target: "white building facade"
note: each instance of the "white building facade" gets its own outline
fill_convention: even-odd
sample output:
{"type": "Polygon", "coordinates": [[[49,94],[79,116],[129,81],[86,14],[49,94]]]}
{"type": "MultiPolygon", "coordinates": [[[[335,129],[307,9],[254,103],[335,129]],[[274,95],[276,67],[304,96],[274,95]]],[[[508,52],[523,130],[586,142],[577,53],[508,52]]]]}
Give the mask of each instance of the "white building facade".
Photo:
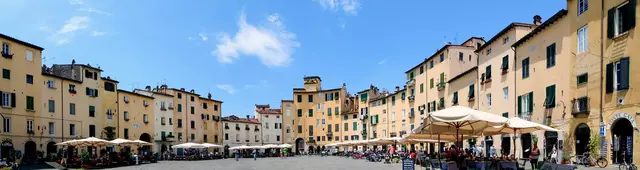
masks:
{"type": "Polygon", "coordinates": [[[261,124],[257,119],[248,117],[246,118],[240,118],[233,116],[224,117],[222,118],[223,128],[223,145],[225,148],[229,147],[240,146],[244,145],[251,146],[262,145],[261,134],[262,129],[261,124]]]}
{"type": "Polygon", "coordinates": [[[170,148],[173,143],[175,139],[174,135],[173,123],[174,123],[172,111],[167,108],[172,105],[173,100],[173,96],[169,94],[161,93],[152,91],[148,85],[144,90],[135,89],[134,92],[140,94],[154,97],[155,110],[154,111],[154,137],[153,141],[154,143],[154,150],[162,152],[171,150],[170,148]]]}
{"type": "Polygon", "coordinates": [[[256,108],[254,112],[255,117],[260,121],[262,128],[261,134],[262,138],[262,143],[266,145],[267,144],[282,144],[283,142],[282,129],[283,131],[282,123],[283,119],[281,109],[270,109],[270,105],[256,105],[256,108]]]}

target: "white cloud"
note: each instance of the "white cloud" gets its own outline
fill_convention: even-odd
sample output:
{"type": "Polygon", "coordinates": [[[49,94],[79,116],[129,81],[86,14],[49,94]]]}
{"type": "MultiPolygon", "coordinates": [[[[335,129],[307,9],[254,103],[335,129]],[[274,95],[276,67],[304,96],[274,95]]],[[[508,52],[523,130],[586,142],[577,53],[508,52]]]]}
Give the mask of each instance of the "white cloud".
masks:
{"type": "Polygon", "coordinates": [[[377,63],[380,65],[382,65],[386,63],[386,59],[384,59],[380,61],[377,63]]]}
{"type": "Polygon", "coordinates": [[[92,8],[80,8],[76,10],[81,11],[82,11],[90,13],[94,13],[110,16],[111,14],[111,13],[99,10],[100,9],[92,8]]]}
{"type": "Polygon", "coordinates": [[[66,38],[62,37],[64,38],[60,38],[56,41],[56,45],[59,45],[57,46],[68,44],[70,42],[69,38],[66,38]]]}
{"type": "Polygon", "coordinates": [[[188,40],[192,40],[194,38],[190,37],[187,37],[188,40]]]}
{"type": "Polygon", "coordinates": [[[215,86],[220,89],[225,91],[230,94],[234,94],[238,91],[231,85],[227,84],[223,84],[215,86]]]}
{"type": "Polygon", "coordinates": [[[356,0],[313,0],[319,3],[324,9],[329,9],[335,12],[341,10],[350,15],[357,15],[357,11],[360,7],[360,3],[356,0]]]}
{"type": "Polygon", "coordinates": [[[74,5],[82,5],[85,3],[81,0],[68,0],[69,4],[74,5]]]}
{"type": "Polygon", "coordinates": [[[244,13],[242,13],[238,22],[239,29],[233,36],[223,32],[218,37],[218,43],[214,51],[211,51],[212,55],[216,56],[218,61],[222,63],[232,63],[234,59],[238,59],[241,54],[252,56],[256,56],[265,65],[269,67],[280,66],[288,66],[293,60],[291,56],[296,48],[300,46],[300,44],[296,39],[296,35],[288,31],[277,13],[267,16],[268,24],[262,25],[254,25],[247,23],[246,18],[244,13]]]}
{"type": "Polygon", "coordinates": [[[84,29],[88,27],[87,22],[89,22],[89,18],[85,16],[74,16],[65,22],[65,26],[64,24],[61,29],[57,32],[60,34],[64,34],[71,33],[78,30],[84,29]]]}
{"type": "Polygon", "coordinates": [[[268,87],[268,81],[266,80],[262,80],[258,83],[260,84],[253,85],[255,84],[248,84],[243,87],[245,88],[255,88],[264,87],[268,87]]]}
{"type": "Polygon", "coordinates": [[[92,31],[91,35],[95,37],[96,36],[103,36],[107,34],[107,32],[96,31],[92,31]]]}
{"type": "Polygon", "coordinates": [[[201,37],[202,41],[207,41],[208,40],[208,36],[204,34],[206,33],[202,32],[201,33],[197,34],[201,37]]]}

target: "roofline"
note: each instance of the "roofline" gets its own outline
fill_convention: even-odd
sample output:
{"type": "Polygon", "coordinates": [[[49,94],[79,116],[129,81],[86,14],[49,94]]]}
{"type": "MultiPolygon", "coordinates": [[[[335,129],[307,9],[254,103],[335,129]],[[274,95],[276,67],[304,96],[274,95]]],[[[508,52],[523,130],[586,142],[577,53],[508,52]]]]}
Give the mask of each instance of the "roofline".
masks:
{"type": "Polygon", "coordinates": [[[202,99],[216,102],[223,103],[223,102],[218,100],[212,99],[207,98],[199,96],[201,97],[198,98],[202,99]]]}
{"type": "Polygon", "coordinates": [[[523,37],[512,45],[512,47],[517,47],[525,42],[534,36],[538,33],[542,31],[547,27],[550,26],[558,20],[564,17],[569,12],[565,9],[563,9],[559,11],[546,21],[532,31],[528,34],[523,37]]]}
{"type": "Polygon", "coordinates": [[[119,83],[119,81],[109,78],[105,77],[101,77],[102,80],[113,81],[111,82],[119,83]]]}
{"type": "Polygon", "coordinates": [[[103,72],[103,70],[99,68],[91,66],[87,64],[56,64],[54,65],[65,66],[69,66],[76,65],[89,68],[91,69],[98,70],[98,71],[103,72]]]}
{"type": "Polygon", "coordinates": [[[452,78],[447,81],[447,83],[449,83],[458,79],[472,72],[473,71],[478,69],[478,66],[475,66],[470,69],[452,78]]]}
{"type": "Polygon", "coordinates": [[[477,52],[476,53],[481,51],[485,48],[487,47],[495,41],[500,37],[505,34],[510,30],[513,28],[520,27],[535,27],[538,25],[532,24],[523,23],[517,22],[513,22],[510,24],[495,35],[492,38],[477,49],[473,52],[477,52]]]}
{"type": "Polygon", "coordinates": [[[359,92],[356,93],[359,94],[369,91],[371,89],[367,89],[363,90],[359,92]]]}
{"type": "Polygon", "coordinates": [[[281,102],[293,102],[293,100],[281,100],[281,102]]]}
{"type": "Polygon", "coordinates": [[[12,41],[16,42],[25,46],[26,46],[42,51],[45,49],[41,47],[24,41],[18,39],[4,34],[0,33],[0,38],[2,38],[12,41]]]}
{"type": "Polygon", "coordinates": [[[168,89],[182,92],[189,94],[196,95],[197,96],[201,96],[199,94],[190,92],[185,90],[184,91],[179,89],[174,88],[170,88],[168,89]]]}
{"type": "Polygon", "coordinates": [[[123,92],[132,94],[143,97],[149,98],[151,99],[155,99],[154,97],[150,96],[148,96],[141,94],[129,91],[122,89],[118,89],[118,92],[123,92]]]}
{"type": "Polygon", "coordinates": [[[77,81],[79,80],[72,79],[57,75],[49,73],[43,72],[40,74],[43,75],[57,78],[70,81],[82,84],[83,82],[81,81],[77,81]]]}
{"type": "MultiPolygon", "coordinates": [[[[428,60],[441,53],[449,47],[471,47],[473,46],[457,45],[452,44],[449,44],[445,45],[437,51],[432,55],[426,58],[425,59],[424,61],[408,70],[404,73],[406,74],[410,72],[420,66],[428,61],[428,60]]],[[[471,37],[474,38],[478,38],[476,37],[471,37]]]]}

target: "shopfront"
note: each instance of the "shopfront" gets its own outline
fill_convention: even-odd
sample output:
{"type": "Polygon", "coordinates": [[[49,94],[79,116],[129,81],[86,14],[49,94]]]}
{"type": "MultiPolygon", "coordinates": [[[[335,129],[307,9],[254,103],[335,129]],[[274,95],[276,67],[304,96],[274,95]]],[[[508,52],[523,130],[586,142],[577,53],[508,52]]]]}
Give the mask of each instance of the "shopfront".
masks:
{"type": "Polygon", "coordinates": [[[631,163],[633,162],[633,140],[634,136],[633,135],[637,128],[635,120],[633,116],[626,113],[618,113],[611,118],[608,123],[608,127],[611,133],[612,152],[611,157],[612,162],[617,163],[621,163],[626,160],[626,162],[631,163]]]}

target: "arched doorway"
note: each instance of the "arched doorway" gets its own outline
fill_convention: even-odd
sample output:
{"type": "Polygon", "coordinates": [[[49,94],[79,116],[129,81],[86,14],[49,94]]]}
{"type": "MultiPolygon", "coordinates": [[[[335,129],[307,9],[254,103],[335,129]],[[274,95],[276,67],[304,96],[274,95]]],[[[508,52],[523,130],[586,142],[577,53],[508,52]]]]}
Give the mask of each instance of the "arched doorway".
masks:
{"type": "Polygon", "coordinates": [[[57,153],[57,145],[56,147],[55,142],[51,141],[49,143],[48,141],[47,147],[47,151],[46,149],[47,155],[47,156],[52,155],[56,155],[57,153]]]}
{"type": "MultiPolygon", "coordinates": [[[[147,133],[142,133],[139,138],[139,140],[151,143],[151,136],[147,133]]],[[[151,152],[152,150],[151,151],[151,146],[149,145],[145,145],[147,146],[143,146],[142,148],[144,151],[151,152]]]]}
{"type": "Polygon", "coordinates": [[[511,151],[511,147],[512,141],[511,137],[508,135],[503,135],[501,139],[501,155],[510,155],[511,151]]]}
{"type": "Polygon", "coordinates": [[[529,133],[525,133],[527,134],[523,134],[520,136],[521,142],[522,149],[521,147],[523,158],[528,158],[530,153],[532,149],[532,135],[529,133]]]}
{"type": "Polygon", "coordinates": [[[323,151],[326,149],[325,146],[322,146],[321,149],[323,151]]]}
{"type": "Polygon", "coordinates": [[[8,140],[3,141],[0,148],[0,153],[1,158],[10,158],[11,153],[14,151],[14,148],[11,140],[10,139],[6,139],[8,140]]]}
{"type": "Polygon", "coordinates": [[[588,125],[584,123],[580,123],[575,130],[575,140],[576,138],[575,145],[575,150],[576,155],[582,155],[584,152],[588,152],[588,147],[587,149],[590,139],[590,129],[588,125]]]}
{"type": "Polygon", "coordinates": [[[159,153],[165,153],[167,150],[167,145],[163,144],[161,146],[161,152],[159,153]]]}
{"type": "Polygon", "coordinates": [[[547,130],[544,134],[546,144],[545,142],[544,147],[544,156],[546,157],[551,155],[553,151],[553,148],[557,147],[558,137],[558,132],[548,131],[547,130]]]}
{"type": "Polygon", "coordinates": [[[309,146],[308,149],[308,153],[310,153],[311,154],[315,152],[313,151],[315,151],[313,146],[309,146]]]}
{"type": "Polygon", "coordinates": [[[29,163],[36,163],[32,161],[35,161],[37,157],[36,152],[37,147],[35,142],[33,141],[27,141],[24,146],[24,154],[23,158],[24,162],[28,164],[29,163]]]}
{"type": "Polygon", "coordinates": [[[295,142],[296,154],[300,154],[300,152],[304,150],[304,140],[301,138],[297,138],[295,142]]]}
{"type": "Polygon", "coordinates": [[[225,145],[224,148],[224,155],[225,159],[227,155],[228,156],[230,154],[229,149],[230,148],[229,145],[225,145]]]}
{"type": "Polygon", "coordinates": [[[611,134],[613,134],[613,138],[614,146],[618,146],[617,152],[614,147],[614,151],[612,155],[612,159],[614,163],[622,163],[625,159],[628,163],[632,163],[633,154],[632,150],[633,146],[633,133],[634,129],[631,122],[628,119],[622,118],[617,119],[612,125],[611,130],[612,130],[611,134]],[[625,156],[626,157],[622,157],[624,152],[625,156]]]}
{"type": "Polygon", "coordinates": [[[491,146],[493,146],[494,143],[493,136],[485,136],[484,143],[483,142],[485,153],[487,153],[487,156],[490,152],[491,146]]]}

